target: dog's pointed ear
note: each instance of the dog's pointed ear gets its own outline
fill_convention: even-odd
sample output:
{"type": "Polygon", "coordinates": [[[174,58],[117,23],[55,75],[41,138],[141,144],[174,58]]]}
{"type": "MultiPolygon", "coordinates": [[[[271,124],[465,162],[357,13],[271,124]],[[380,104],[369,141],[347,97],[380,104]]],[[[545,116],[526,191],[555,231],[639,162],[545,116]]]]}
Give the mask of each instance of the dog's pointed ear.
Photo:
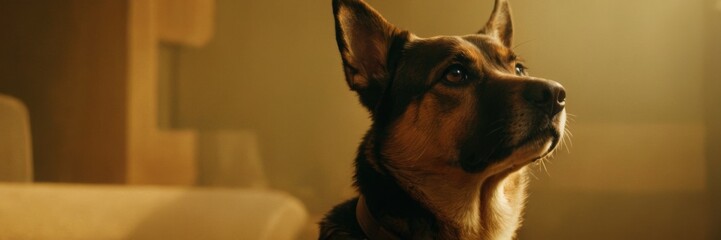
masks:
{"type": "Polygon", "coordinates": [[[512,44],[513,33],[513,29],[511,9],[508,0],[495,0],[494,8],[490,18],[483,29],[478,33],[480,33],[495,37],[501,41],[505,46],[510,48],[512,44]]]}
{"type": "MultiPolygon", "coordinates": [[[[335,17],[336,39],[343,61],[346,79],[351,89],[357,91],[364,99],[364,93],[373,87],[383,86],[382,81],[389,77],[388,60],[389,50],[395,38],[400,32],[396,27],[389,23],[376,11],[363,1],[359,0],[333,0],[333,9],[335,17]]],[[[365,105],[369,103],[363,101],[365,105]]]]}

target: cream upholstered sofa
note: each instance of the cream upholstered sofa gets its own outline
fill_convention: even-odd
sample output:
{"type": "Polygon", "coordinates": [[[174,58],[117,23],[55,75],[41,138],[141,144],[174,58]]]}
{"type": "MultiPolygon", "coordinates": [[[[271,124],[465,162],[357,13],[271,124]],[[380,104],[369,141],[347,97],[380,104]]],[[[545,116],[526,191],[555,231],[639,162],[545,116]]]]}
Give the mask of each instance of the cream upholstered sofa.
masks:
{"type": "Polygon", "coordinates": [[[12,97],[0,94],[0,181],[27,182],[32,181],[32,165],[30,129],[28,112],[22,102],[12,97]]]}
{"type": "Polygon", "coordinates": [[[271,240],[295,239],[307,225],[307,213],[300,201],[285,193],[266,189],[240,189],[112,185],[35,184],[31,182],[32,172],[30,149],[30,132],[27,112],[22,104],[15,99],[0,94],[0,240],[11,239],[65,240],[128,239],[224,239],[271,240]]]}
{"type": "Polygon", "coordinates": [[[306,212],[302,204],[294,198],[283,193],[264,190],[213,189],[159,187],[144,187],[77,185],[29,184],[0,184],[0,239],[156,239],[295,239],[306,223],[306,212]]]}

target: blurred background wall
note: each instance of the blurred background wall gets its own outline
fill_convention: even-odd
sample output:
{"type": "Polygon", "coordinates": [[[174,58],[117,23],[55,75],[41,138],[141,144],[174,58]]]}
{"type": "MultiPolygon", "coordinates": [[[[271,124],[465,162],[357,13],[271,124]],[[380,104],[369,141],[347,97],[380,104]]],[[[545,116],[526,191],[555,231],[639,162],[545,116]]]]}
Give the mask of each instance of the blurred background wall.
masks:
{"type": "MultiPolygon", "coordinates": [[[[721,100],[718,96],[718,32],[718,10],[715,1],[693,0],[591,1],[551,0],[547,1],[513,0],[516,31],[515,50],[526,58],[532,74],[562,82],[569,92],[570,128],[573,134],[572,143],[544,168],[536,166],[526,224],[520,239],[710,239],[720,224],[710,222],[712,202],[707,197],[707,192],[719,192],[718,115],[721,100]]],[[[332,18],[328,2],[218,0],[217,34],[207,47],[200,49],[167,48],[165,53],[176,57],[171,123],[179,127],[205,129],[253,129],[258,134],[262,158],[272,185],[289,191],[305,200],[313,212],[320,213],[353,194],[350,187],[351,167],[356,145],[369,123],[365,112],[345,85],[333,36],[332,18]]],[[[490,12],[492,1],[465,0],[451,2],[426,0],[368,1],[390,21],[421,36],[467,34],[479,30],[490,12]]]]}
{"type": "MultiPolygon", "coordinates": [[[[532,75],[557,80],[567,87],[572,143],[544,167],[534,165],[531,194],[520,239],[721,239],[721,134],[721,3],[717,0],[630,1],[512,0],[516,31],[515,50],[526,59],[532,75]]],[[[165,129],[194,129],[199,132],[198,185],[239,187],[232,176],[256,176],[265,179],[254,184],[284,190],[302,199],[316,220],[333,205],[355,195],[351,187],[352,163],[358,143],[371,121],[345,83],[335,41],[330,1],[260,1],[216,0],[214,37],[202,48],[192,48],[165,43],[159,46],[158,126],[165,129]],[[252,143],[247,150],[232,152],[235,147],[234,142],[252,143]],[[218,154],[241,157],[219,161],[218,154]],[[259,160],[260,165],[237,162],[259,160]]],[[[121,30],[128,19],[114,14],[128,7],[120,1],[96,1],[92,12],[75,0],[49,5],[29,5],[20,1],[3,1],[0,10],[0,26],[8,33],[0,36],[0,92],[16,96],[28,104],[33,130],[35,177],[38,181],[125,183],[124,152],[105,151],[126,143],[124,135],[111,126],[124,125],[125,116],[109,110],[126,107],[125,95],[98,95],[95,90],[120,89],[124,92],[125,56],[121,50],[128,44],[118,29],[103,28],[96,19],[115,21],[121,30]],[[100,144],[101,148],[82,149],[89,144],[100,144]],[[27,19],[27,26],[10,20],[27,19]],[[65,126],[87,129],[78,133],[65,126]],[[27,29],[40,29],[33,35],[27,35],[27,29]],[[92,97],[106,101],[83,101],[92,97]]],[[[367,0],[391,22],[420,36],[467,34],[478,31],[490,15],[492,0],[397,0],[391,1],[367,0]]]]}

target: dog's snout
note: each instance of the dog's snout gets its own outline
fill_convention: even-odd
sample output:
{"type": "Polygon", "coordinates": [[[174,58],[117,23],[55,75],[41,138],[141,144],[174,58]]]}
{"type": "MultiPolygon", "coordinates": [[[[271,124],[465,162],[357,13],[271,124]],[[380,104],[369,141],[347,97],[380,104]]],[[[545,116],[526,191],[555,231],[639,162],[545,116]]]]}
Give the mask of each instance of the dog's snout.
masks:
{"type": "Polygon", "coordinates": [[[554,81],[535,79],[527,82],[523,95],[526,101],[542,110],[550,116],[553,117],[564,109],[565,105],[566,92],[562,85],[554,81]]]}

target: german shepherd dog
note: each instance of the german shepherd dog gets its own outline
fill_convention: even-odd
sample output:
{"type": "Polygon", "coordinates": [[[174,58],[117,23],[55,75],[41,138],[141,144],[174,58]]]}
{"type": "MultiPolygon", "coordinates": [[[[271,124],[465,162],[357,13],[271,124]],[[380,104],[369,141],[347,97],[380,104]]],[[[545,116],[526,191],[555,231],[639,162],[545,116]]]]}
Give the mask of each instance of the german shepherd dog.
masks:
{"type": "Polygon", "coordinates": [[[346,82],[358,94],[361,104],[369,110],[373,123],[360,145],[355,163],[355,184],[360,196],[334,207],[320,223],[320,239],[513,239],[521,223],[526,194],[528,163],[548,157],[563,137],[566,121],[564,88],[556,82],[527,75],[526,68],[511,48],[513,30],[508,0],[496,0],[490,19],[479,33],[462,36],[442,36],[422,38],[394,26],[362,0],[333,0],[337,44],[341,54],[346,82]]]}

